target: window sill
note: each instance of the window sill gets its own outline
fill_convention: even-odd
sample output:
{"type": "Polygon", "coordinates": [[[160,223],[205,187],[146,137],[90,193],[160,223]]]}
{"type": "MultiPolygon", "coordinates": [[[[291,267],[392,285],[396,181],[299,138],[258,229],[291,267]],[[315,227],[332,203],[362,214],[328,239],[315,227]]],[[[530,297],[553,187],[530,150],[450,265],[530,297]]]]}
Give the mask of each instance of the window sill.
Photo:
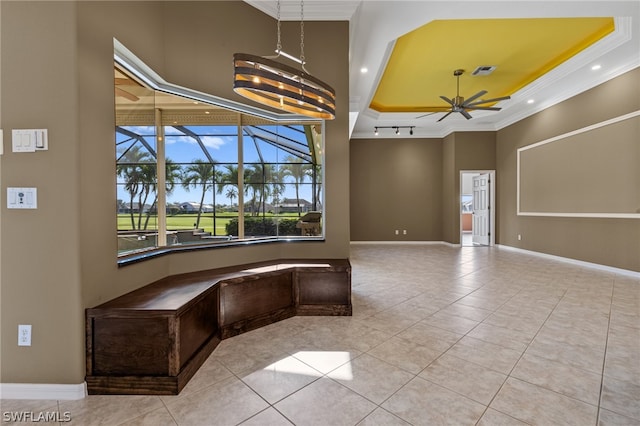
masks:
{"type": "Polygon", "coordinates": [[[289,238],[259,238],[247,240],[223,242],[214,244],[203,244],[183,245],[151,249],[137,252],[120,256],[117,261],[118,267],[122,267],[174,253],[179,253],[206,250],[213,250],[222,248],[237,247],[259,244],[292,243],[299,242],[325,242],[325,237],[293,237],[289,238]]]}

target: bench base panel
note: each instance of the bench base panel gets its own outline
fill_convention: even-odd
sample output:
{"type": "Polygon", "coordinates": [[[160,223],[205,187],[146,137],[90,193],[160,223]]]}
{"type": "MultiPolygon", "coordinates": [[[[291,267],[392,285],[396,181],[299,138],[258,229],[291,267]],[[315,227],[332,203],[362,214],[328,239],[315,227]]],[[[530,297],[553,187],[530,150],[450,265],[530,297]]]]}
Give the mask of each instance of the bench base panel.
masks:
{"type": "Polygon", "coordinates": [[[325,260],[267,262],[220,270],[205,271],[166,278],[86,311],[87,381],[88,394],[176,395],[180,392],[222,340],[298,315],[307,316],[352,316],[351,293],[351,267],[347,259],[325,260]],[[166,305],[172,300],[180,300],[173,306],[166,305]]]}

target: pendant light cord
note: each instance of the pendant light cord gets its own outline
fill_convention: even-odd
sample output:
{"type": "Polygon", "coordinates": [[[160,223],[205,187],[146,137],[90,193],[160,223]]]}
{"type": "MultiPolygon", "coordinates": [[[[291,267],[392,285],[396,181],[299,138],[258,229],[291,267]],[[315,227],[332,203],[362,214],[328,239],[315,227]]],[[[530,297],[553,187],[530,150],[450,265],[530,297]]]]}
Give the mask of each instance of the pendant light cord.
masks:
{"type": "Polygon", "coordinates": [[[280,0],[278,0],[277,3],[277,44],[276,51],[278,55],[279,56],[281,49],[282,51],[281,35],[281,9],[280,0]]]}

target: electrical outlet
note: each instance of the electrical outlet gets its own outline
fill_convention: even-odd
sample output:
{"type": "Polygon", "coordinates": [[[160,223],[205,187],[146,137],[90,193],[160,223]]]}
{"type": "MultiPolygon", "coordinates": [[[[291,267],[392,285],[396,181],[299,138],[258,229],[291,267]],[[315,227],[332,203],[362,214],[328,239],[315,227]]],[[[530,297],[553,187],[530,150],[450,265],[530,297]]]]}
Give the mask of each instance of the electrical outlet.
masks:
{"type": "Polygon", "coordinates": [[[395,235],[399,235],[399,230],[396,229],[395,231],[395,235]]]}
{"type": "Polygon", "coordinates": [[[403,235],[407,235],[407,230],[403,230],[403,235]]]}
{"type": "Polygon", "coordinates": [[[518,241],[522,240],[522,238],[521,234],[517,234],[519,235],[517,237],[518,241]]]}
{"type": "Polygon", "coordinates": [[[18,328],[18,346],[31,346],[31,336],[32,326],[30,325],[19,325],[18,328]]]}

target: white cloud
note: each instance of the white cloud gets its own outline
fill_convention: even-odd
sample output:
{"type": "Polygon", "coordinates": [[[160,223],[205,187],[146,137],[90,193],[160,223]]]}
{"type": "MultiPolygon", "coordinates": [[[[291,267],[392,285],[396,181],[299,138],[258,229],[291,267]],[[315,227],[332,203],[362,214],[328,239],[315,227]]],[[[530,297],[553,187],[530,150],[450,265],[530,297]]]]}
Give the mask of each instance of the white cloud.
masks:
{"type": "MultiPolygon", "coordinates": [[[[212,149],[218,150],[225,145],[226,141],[223,137],[213,136],[203,136],[200,138],[205,147],[212,149]]],[[[171,137],[166,139],[166,144],[168,145],[178,143],[197,144],[197,142],[194,138],[187,136],[181,136],[175,137],[171,137]]]]}

